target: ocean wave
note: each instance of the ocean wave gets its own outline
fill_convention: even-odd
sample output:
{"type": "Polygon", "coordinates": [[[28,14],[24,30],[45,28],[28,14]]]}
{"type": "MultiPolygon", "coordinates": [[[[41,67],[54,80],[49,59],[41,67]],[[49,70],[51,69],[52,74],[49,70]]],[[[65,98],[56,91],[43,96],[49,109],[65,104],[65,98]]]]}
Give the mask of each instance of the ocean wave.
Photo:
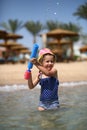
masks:
{"type": "Polygon", "coordinates": [[[10,85],[0,86],[0,91],[7,91],[7,92],[11,91],[15,91],[20,90],[28,89],[28,86],[26,85],[19,85],[13,84],[15,85],[10,85]]]}
{"type": "MultiPolygon", "coordinates": [[[[28,90],[28,88],[29,90],[28,85],[19,85],[13,84],[15,85],[10,85],[0,86],[0,91],[10,92],[13,91],[24,90],[28,90]]],[[[60,83],[59,87],[60,86],[65,87],[72,87],[82,85],[87,85],[87,81],[82,81],[78,82],[66,82],[60,83]]],[[[35,89],[40,88],[40,87],[39,83],[35,88],[35,89]]]]}
{"type": "Polygon", "coordinates": [[[60,86],[66,87],[75,86],[83,85],[87,85],[87,81],[80,81],[78,82],[66,82],[60,83],[60,86]]]}

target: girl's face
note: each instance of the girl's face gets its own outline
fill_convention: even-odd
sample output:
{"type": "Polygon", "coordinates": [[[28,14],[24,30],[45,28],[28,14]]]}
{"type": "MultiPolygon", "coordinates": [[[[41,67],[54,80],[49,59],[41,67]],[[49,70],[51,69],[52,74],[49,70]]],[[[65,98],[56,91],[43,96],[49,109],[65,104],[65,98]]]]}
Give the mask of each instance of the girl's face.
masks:
{"type": "Polygon", "coordinates": [[[50,54],[46,55],[43,57],[43,59],[42,63],[43,67],[44,67],[48,70],[51,70],[53,68],[54,64],[54,56],[52,55],[48,55],[50,54]]]}

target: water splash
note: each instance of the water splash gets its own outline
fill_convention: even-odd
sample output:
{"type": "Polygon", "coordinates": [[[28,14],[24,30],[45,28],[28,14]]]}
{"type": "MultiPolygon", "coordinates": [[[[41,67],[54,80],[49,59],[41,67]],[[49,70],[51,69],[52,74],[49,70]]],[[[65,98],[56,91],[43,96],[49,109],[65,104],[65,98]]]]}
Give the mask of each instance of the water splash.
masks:
{"type": "Polygon", "coordinates": [[[50,15],[55,15],[56,16],[57,15],[57,11],[59,4],[59,2],[57,0],[54,4],[53,2],[49,0],[48,4],[48,8],[46,9],[46,13],[50,15]],[[55,11],[54,12],[54,10],[55,10],[55,11]]]}
{"type": "Polygon", "coordinates": [[[59,3],[59,2],[56,3],[58,7],[59,3]]]}
{"type": "Polygon", "coordinates": [[[55,15],[58,13],[54,12],[54,16],[55,15]]]}

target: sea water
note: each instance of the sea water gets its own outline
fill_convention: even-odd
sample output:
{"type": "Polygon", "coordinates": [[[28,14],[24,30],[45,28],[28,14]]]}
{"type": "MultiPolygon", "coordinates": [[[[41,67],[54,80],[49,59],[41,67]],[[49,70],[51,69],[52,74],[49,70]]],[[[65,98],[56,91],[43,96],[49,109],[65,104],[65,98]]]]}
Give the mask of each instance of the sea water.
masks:
{"type": "Polygon", "coordinates": [[[27,85],[15,85],[9,86],[7,85],[2,87],[1,85],[0,90],[0,130],[44,130],[87,130],[87,82],[77,82],[73,83],[61,83],[59,87],[59,96],[60,108],[59,108],[56,110],[51,110],[40,112],[37,110],[39,98],[40,90],[40,86],[38,86],[34,89],[33,90],[29,90],[27,85]]]}

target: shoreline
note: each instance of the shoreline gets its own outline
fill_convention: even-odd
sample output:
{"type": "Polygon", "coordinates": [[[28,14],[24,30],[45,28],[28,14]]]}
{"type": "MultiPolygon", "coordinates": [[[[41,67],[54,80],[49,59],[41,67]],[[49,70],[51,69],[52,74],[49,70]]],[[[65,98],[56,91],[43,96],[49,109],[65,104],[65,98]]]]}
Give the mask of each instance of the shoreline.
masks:
{"type": "MultiPolygon", "coordinates": [[[[23,85],[16,84],[12,84],[14,85],[8,85],[0,86],[0,93],[3,92],[13,92],[20,91],[24,91],[28,90],[29,91],[28,85],[22,84],[23,85]]],[[[84,82],[82,81],[78,82],[66,82],[60,83],[59,87],[59,91],[63,90],[64,88],[68,89],[77,88],[83,88],[81,87],[86,88],[87,86],[87,81],[84,82]]],[[[40,85],[39,84],[31,91],[35,91],[35,92],[39,90],[40,89],[40,85]]]]}
{"type": "MultiPolygon", "coordinates": [[[[57,67],[58,73],[59,82],[62,83],[69,82],[67,83],[72,82],[86,82],[87,80],[87,61],[81,61],[79,62],[60,63],[56,63],[55,65],[56,69],[57,67]]],[[[23,85],[21,84],[27,85],[27,80],[24,79],[24,72],[25,72],[27,67],[27,63],[25,64],[4,64],[0,65],[0,86],[11,85],[17,84],[18,85],[23,85]]],[[[38,70],[35,66],[33,66],[32,73],[33,79],[37,76],[38,70]]]]}
{"type": "MultiPolygon", "coordinates": [[[[83,81],[72,81],[64,82],[60,82],[60,86],[75,86],[82,85],[86,84],[87,86],[87,80],[83,81]]],[[[17,83],[13,84],[7,84],[1,85],[0,83],[0,87],[11,86],[16,86],[14,85],[23,86],[28,86],[28,84],[24,84],[17,83]]]]}

